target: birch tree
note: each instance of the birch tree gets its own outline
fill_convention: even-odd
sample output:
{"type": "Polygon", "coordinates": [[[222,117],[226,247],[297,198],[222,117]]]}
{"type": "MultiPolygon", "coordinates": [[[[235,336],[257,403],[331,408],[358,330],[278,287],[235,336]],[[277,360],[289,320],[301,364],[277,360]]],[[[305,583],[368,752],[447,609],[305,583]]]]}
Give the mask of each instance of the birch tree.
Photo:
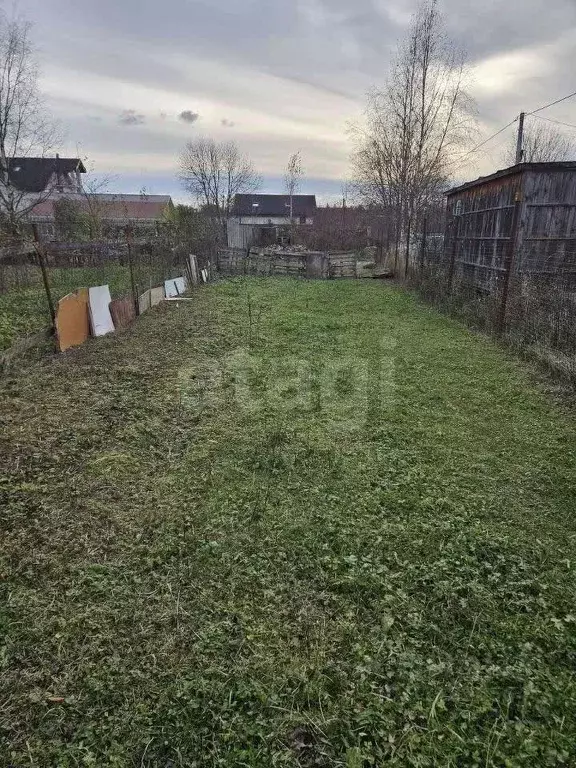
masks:
{"type": "Polygon", "coordinates": [[[36,204],[48,198],[53,190],[49,184],[41,191],[31,194],[15,186],[14,181],[18,159],[36,156],[42,157],[55,148],[59,137],[56,124],[50,117],[41,98],[38,82],[39,71],[31,36],[31,24],[20,16],[9,17],[0,9],[0,213],[4,230],[15,237],[19,234],[23,220],[36,204]]]}
{"type": "Polygon", "coordinates": [[[289,197],[290,223],[293,224],[293,199],[295,194],[299,191],[301,180],[303,176],[303,171],[300,152],[298,151],[290,156],[285,173],[284,179],[286,191],[289,197]]]}
{"type": "Polygon", "coordinates": [[[374,89],[369,95],[364,126],[355,132],[356,148],[353,158],[353,166],[359,194],[368,203],[394,207],[396,214],[396,234],[397,252],[401,240],[405,245],[407,262],[416,215],[423,212],[441,193],[463,150],[474,124],[472,103],[465,89],[466,72],[463,55],[446,35],[443,20],[437,9],[437,0],[424,0],[413,18],[405,40],[399,45],[387,83],[382,89],[374,89]]]}

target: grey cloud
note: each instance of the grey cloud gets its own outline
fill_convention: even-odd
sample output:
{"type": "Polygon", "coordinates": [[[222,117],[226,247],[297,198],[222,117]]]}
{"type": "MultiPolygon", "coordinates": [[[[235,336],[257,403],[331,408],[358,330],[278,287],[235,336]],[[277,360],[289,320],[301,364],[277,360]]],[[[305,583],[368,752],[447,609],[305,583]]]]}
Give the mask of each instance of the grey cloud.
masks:
{"type": "Polygon", "coordinates": [[[138,113],[134,110],[130,109],[131,110],[123,110],[120,114],[118,119],[119,123],[123,125],[130,126],[141,125],[145,123],[146,119],[144,115],[140,113],[138,113]]]}
{"type": "MultiPolygon", "coordinates": [[[[356,0],[353,13],[343,0],[334,0],[337,9],[332,11],[332,0],[314,0],[320,9],[319,18],[326,16],[329,25],[320,31],[308,23],[301,8],[311,0],[302,0],[298,3],[282,3],[277,0],[250,0],[237,4],[199,0],[174,0],[170,15],[161,13],[157,4],[143,2],[134,14],[134,0],[119,4],[114,0],[101,0],[97,10],[89,4],[81,8],[77,4],[67,9],[69,22],[93,30],[94,45],[86,37],[75,40],[72,35],[67,35],[67,46],[58,46],[57,55],[60,60],[66,57],[75,68],[126,76],[126,62],[133,50],[140,48],[159,55],[135,57],[128,67],[135,79],[148,80],[157,66],[163,67],[163,54],[169,52],[171,59],[178,55],[190,58],[189,29],[192,24],[195,30],[194,58],[205,58],[265,71],[273,75],[312,78],[316,83],[339,88],[350,94],[357,91],[357,68],[380,74],[382,70],[383,52],[398,37],[399,28],[374,7],[375,0],[356,0]],[[338,64],[348,64],[349,57],[342,58],[342,38],[347,49],[358,48],[359,60],[354,59],[354,68],[338,64]]],[[[66,0],[53,0],[57,10],[66,4],[66,0]]],[[[221,84],[212,83],[216,93],[221,84]]],[[[55,23],[47,18],[47,25],[55,23]]],[[[47,42],[52,47],[55,41],[47,42]]]]}
{"type": "MultiPolygon", "coordinates": [[[[276,0],[245,0],[241,4],[223,0],[173,0],[169,15],[153,0],[100,0],[98,5],[67,0],[22,0],[35,10],[29,14],[42,43],[44,59],[69,70],[121,79],[127,85],[154,87],[181,97],[182,92],[200,99],[219,101],[223,113],[244,107],[257,111],[266,109],[267,88],[289,93],[278,106],[274,116],[305,124],[312,109],[303,109],[299,94],[310,99],[309,89],[296,90],[299,83],[317,89],[318,101],[341,96],[343,125],[355,106],[362,103],[367,90],[385,79],[392,49],[403,35],[405,21],[420,0],[343,0],[299,0],[290,4],[276,0]],[[279,79],[263,83],[258,77],[263,73],[279,79]],[[194,47],[191,51],[189,29],[194,28],[194,47]],[[55,20],[66,18],[66,27],[55,20]],[[214,78],[212,68],[219,69],[214,78]]],[[[479,114],[486,137],[521,110],[538,107],[549,97],[567,93],[566,72],[571,71],[574,46],[559,43],[576,25],[576,0],[495,0],[463,6],[461,0],[438,0],[452,37],[469,55],[472,64],[501,53],[548,44],[541,75],[523,83],[517,93],[484,87],[480,93],[479,114]]],[[[551,116],[575,122],[576,99],[566,115],[555,109],[551,116]]],[[[270,154],[278,143],[272,135],[269,141],[258,140],[256,145],[270,154]]],[[[133,134],[115,128],[125,141],[133,134]]],[[[170,116],[173,129],[178,117],[173,111],[170,116]]],[[[324,156],[314,147],[315,157],[324,156]]]]}
{"type": "MultiPolygon", "coordinates": [[[[70,4],[68,0],[51,0],[49,10],[38,0],[29,0],[37,4],[35,19],[38,28],[55,29],[54,18],[66,17],[69,26],[93,30],[93,36],[67,34],[66,46],[59,44],[53,34],[43,34],[44,46],[52,48],[60,60],[68,58],[73,67],[118,75],[123,72],[132,47],[149,47],[161,55],[149,57],[150,66],[139,56],[127,67],[135,80],[149,81],[162,58],[162,52],[190,56],[189,29],[193,23],[195,31],[194,55],[218,60],[238,63],[284,77],[307,79],[322,87],[339,89],[349,95],[362,93],[385,76],[390,52],[403,31],[401,22],[418,6],[418,0],[356,0],[351,8],[349,0],[299,0],[293,4],[276,0],[247,0],[238,4],[223,0],[173,0],[170,14],[162,13],[157,3],[138,3],[138,13],[133,13],[137,0],[102,0],[97,4],[70,4]],[[324,22],[321,32],[310,22],[311,18],[324,22]]],[[[497,2],[472,4],[464,10],[460,0],[439,0],[451,33],[461,47],[468,50],[473,61],[516,47],[552,41],[576,22],[576,5],[573,0],[554,0],[552,14],[549,0],[501,0],[497,2]]]]}
{"type": "Polygon", "coordinates": [[[476,3],[466,7],[466,13],[461,12],[463,8],[461,0],[444,0],[442,8],[451,36],[455,38],[468,53],[472,62],[513,49],[544,44],[558,38],[562,32],[576,25],[576,5],[573,0],[554,0],[552,13],[551,4],[546,0],[516,0],[512,2],[501,2],[496,6],[492,3],[476,3]]]}
{"type": "Polygon", "coordinates": [[[200,118],[199,113],[194,112],[190,110],[184,110],[178,115],[180,121],[190,124],[194,123],[200,118]]]}
{"type": "Polygon", "coordinates": [[[236,124],[232,121],[226,118],[222,118],[221,123],[222,127],[231,128],[235,127],[236,124]]]}

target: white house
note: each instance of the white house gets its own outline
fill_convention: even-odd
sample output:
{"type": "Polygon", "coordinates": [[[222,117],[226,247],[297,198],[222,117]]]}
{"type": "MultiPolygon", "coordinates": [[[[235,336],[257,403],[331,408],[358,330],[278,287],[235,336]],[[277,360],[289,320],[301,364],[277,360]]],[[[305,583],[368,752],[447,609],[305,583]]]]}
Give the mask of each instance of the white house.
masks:
{"type": "Polygon", "coordinates": [[[228,237],[228,246],[233,247],[246,248],[264,237],[270,242],[277,242],[290,225],[304,226],[313,224],[317,208],[315,195],[292,195],[258,194],[236,194],[227,227],[228,237]]]}
{"type": "Polygon", "coordinates": [[[75,202],[81,212],[97,213],[97,217],[104,225],[107,233],[124,228],[129,224],[136,229],[154,231],[157,225],[163,223],[172,205],[171,196],[165,195],[85,193],[81,177],[87,170],[79,158],[63,158],[56,154],[55,158],[40,158],[34,157],[9,159],[9,181],[22,197],[22,209],[31,205],[28,216],[42,239],[51,240],[57,236],[55,224],[55,204],[64,199],[75,202]]]}
{"type": "Polygon", "coordinates": [[[40,199],[65,197],[71,195],[83,193],[81,175],[87,172],[80,158],[61,158],[57,154],[55,158],[41,157],[8,158],[8,177],[11,185],[20,192],[31,197],[36,196],[40,199]]]}

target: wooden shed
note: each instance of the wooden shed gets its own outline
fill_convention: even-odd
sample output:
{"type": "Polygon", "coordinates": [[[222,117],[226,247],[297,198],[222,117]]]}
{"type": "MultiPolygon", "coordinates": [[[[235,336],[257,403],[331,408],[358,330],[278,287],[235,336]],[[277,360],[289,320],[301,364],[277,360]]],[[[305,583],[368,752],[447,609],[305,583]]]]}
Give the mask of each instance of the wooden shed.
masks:
{"type": "Polygon", "coordinates": [[[576,162],[521,163],[447,191],[447,227],[445,245],[446,258],[452,263],[455,276],[476,287],[489,291],[496,290],[500,278],[510,266],[514,273],[547,276],[554,276],[561,273],[567,278],[576,280],[576,162]]]}

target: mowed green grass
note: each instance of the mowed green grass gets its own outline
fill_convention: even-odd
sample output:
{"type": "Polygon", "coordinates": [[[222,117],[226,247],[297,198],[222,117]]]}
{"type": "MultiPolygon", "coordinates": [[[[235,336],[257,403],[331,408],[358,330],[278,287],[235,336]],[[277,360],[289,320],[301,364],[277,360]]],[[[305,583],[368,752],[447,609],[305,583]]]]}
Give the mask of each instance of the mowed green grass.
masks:
{"type": "MultiPolygon", "coordinates": [[[[35,279],[35,284],[22,288],[15,284],[12,289],[0,294],[0,353],[26,336],[50,327],[51,322],[47,299],[39,267],[30,267],[29,272],[35,279]]],[[[48,272],[52,298],[55,305],[60,298],[82,287],[109,284],[113,299],[130,293],[130,276],[128,267],[108,262],[98,267],[50,268],[48,272]]],[[[9,270],[10,266],[3,269],[9,270]]]]}
{"type": "Polygon", "coordinates": [[[100,339],[1,382],[2,535],[0,634],[0,763],[4,766],[197,766],[347,766],[522,767],[576,765],[575,418],[538,388],[524,368],[498,348],[398,290],[378,283],[240,279],[205,287],[189,301],[153,309],[126,332],[100,339]]]}

